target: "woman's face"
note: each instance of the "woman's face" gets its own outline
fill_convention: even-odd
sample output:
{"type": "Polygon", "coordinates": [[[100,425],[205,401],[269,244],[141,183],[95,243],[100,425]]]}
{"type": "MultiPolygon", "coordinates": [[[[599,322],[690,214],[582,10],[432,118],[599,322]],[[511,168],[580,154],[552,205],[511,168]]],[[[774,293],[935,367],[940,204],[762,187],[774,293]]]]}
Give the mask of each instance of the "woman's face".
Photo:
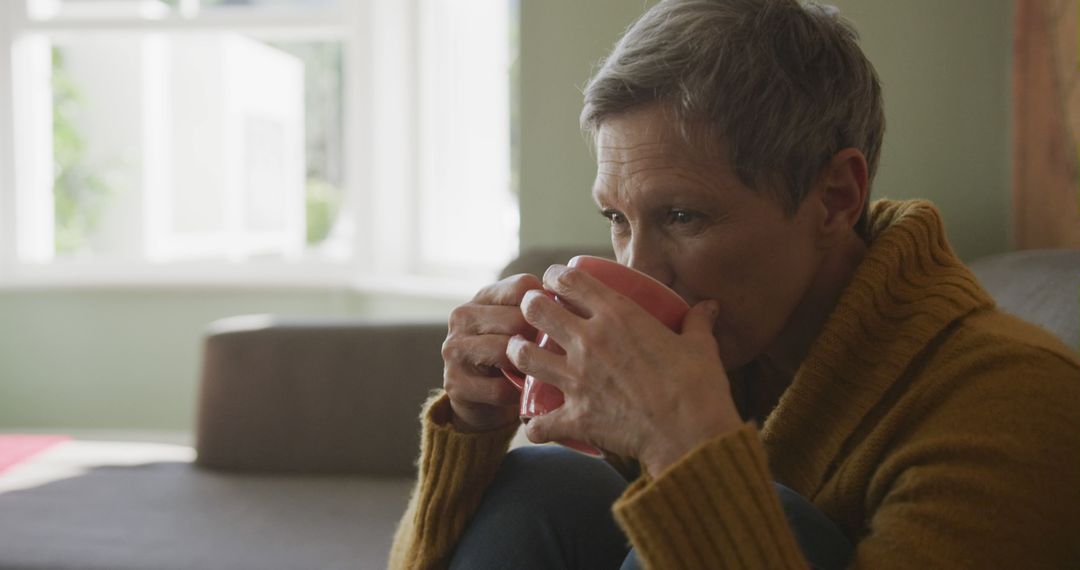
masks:
{"type": "Polygon", "coordinates": [[[787,216],[779,203],[765,191],[757,192],[741,183],[732,166],[724,159],[703,160],[702,155],[726,156],[727,152],[690,152],[661,107],[652,104],[606,120],[597,133],[598,170],[593,190],[594,199],[611,223],[611,239],[619,261],[666,283],[691,304],[713,298],[721,304],[715,332],[722,360],[729,369],[742,366],[773,347],[790,326],[789,319],[808,290],[819,268],[821,253],[816,241],[819,217],[808,199],[793,216],[787,216]]]}

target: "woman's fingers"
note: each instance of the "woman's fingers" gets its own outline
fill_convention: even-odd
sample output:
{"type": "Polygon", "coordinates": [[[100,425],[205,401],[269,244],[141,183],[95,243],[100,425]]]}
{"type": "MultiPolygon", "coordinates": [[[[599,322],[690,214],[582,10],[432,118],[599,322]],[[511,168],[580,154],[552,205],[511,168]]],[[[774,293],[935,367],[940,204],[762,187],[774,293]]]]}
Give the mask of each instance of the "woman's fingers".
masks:
{"type": "Polygon", "coordinates": [[[519,335],[509,339],[506,349],[506,353],[511,364],[526,375],[530,375],[545,383],[565,390],[569,377],[566,372],[566,363],[565,356],[540,347],[535,343],[525,339],[519,335]]]}
{"type": "Polygon", "coordinates": [[[710,349],[718,351],[714,334],[714,328],[719,311],[719,303],[714,300],[707,300],[695,304],[684,316],[681,329],[683,337],[691,339],[701,345],[703,349],[710,349]]]}
{"type": "Polygon", "coordinates": [[[443,386],[450,399],[455,427],[464,431],[477,431],[501,427],[515,420],[520,396],[516,387],[501,375],[500,368],[508,369],[513,367],[506,354],[507,340],[514,335],[525,335],[535,338],[536,331],[525,319],[518,306],[527,291],[542,287],[540,280],[534,275],[521,274],[501,280],[480,290],[471,302],[452,310],[448,323],[448,334],[442,348],[444,367],[443,386]]]}
{"type": "Polygon", "coordinates": [[[518,306],[528,291],[540,287],[540,280],[533,275],[523,274],[502,280],[484,288],[476,296],[472,302],[456,307],[451,313],[448,321],[450,337],[470,335],[506,335],[523,334],[534,338],[536,330],[525,320],[518,306]]]}
{"type": "Polygon", "coordinates": [[[517,407],[520,401],[520,393],[517,388],[501,375],[497,376],[491,376],[475,373],[463,372],[454,376],[452,379],[448,378],[445,387],[446,392],[454,402],[469,407],[485,406],[502,407],[517,407]]]}
{"type": "Polygon", "coordinates": [[[548,290],[558,296],[558,301],[552,300],[548,295],[532,291],[527,292],[522,299],[521,308],[527,322],[537,329],[546,332],[552,338],[562,345],[568,347],[573,343],[584,345],[605,341],[605,337],[619,335],[628,330],[644,327],[660,328],[671,333],[644,309],[631,300],[580,269],[554,265],[545,273],[544,282],[548,290]]]}
{"type": "Polygon", "coordinates": [[[502,305],[517,306],[526,292],[530,290],[543,288],[543,284],[539,278],[530,274],[518,274],[504,279],[483,288],[474,296],[472,303],[483,305],[502,305]]]}
{"type": "Polygon", "coordinates": [[[443,387],[450,399],[455,427],[463,431],[483,431],[504,426],[515,420],[520,396],[518,389],[500,373],[499,367],[511,366],[505,353],[508,337],[504,335],[455,335],[451,334],[443,344],[444,370],[443,387]]]}
{"type": "Polygon", "coordinates": [[[456,374],[447,374],[444,385],[453,413],[452,422],[457,429],[464,432],[486,431],[503,427],[517,421],[520,393],[510,382],[501,376],[489,376],[462,371],[456,374]]]}
{"type": "Polygon", "coordinates": [[[496,369],[513,365],[506,355],[506,348],[510,337],[506,335],[500,335],[490,334],[486,335],[450,334],[444,342],[442,348],[442,356],[447,367],[455,365],[474,370],[479,373],[492,376],[499,375],[496,369]]]}
{"type": "Polygon", "coordinates": [[[576,338],[583,319],[568,308],[552,298],[551,294],[540,290],[535,290],[527,293],[522,299],[520,310],[526,322],[537,330],[545,332],[553,339],[560,343],[568,342],[576,338]]]}
{"type": "Polygon", "coordinates": [[[526,320],[520,309],[516,306],[492,305],[481,305],[469,303],[455,308],[451,313],[449,319],[449,330],[451,335],[482,335],[493,334],[510,336],[516,334],[524,334],[530,337],[535,336],[535,329],[526,320]]]}
{"type": "Polygon", "coordinates": [[[465,336],[457,338],[448,338],[443,347],[443,355],[446,366],[444,377],[444,388],[453,400],[469,405],[479,404],[497,406],[506,406],[515,405],[519,399],[519,391],[504,377],[498,369],[512,365],[506,355],[507,336],[485,335],[483,336],[465,336]]]}
{"type": "Polygon", "coordinates": [[[580,422],[575,421],[574,409],[564,405],[548,413],[531,418],[525,424],[526,437],[533,443],[545,443],[562,440],[572,439],[581,440],[580,422]]]}
{"type": "Polygon", "coordinates": [[[619,295],[594,277],[579,269],[560,265],[553,265],[548,268],[543,277],[543,283],[546,288],[558,295],[560,301],[570,307],[574,313],[586,318],[591,317],[607,300],[619,295]]]}

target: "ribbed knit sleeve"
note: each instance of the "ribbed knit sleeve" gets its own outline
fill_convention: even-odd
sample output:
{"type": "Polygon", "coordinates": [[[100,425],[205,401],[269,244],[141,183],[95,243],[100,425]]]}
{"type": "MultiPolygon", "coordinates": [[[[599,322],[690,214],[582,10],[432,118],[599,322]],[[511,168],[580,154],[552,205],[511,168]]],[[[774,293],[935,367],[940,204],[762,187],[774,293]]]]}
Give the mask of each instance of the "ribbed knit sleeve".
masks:
{"type": "Polygon", "coordinates": [[[742,429],[707,442],[684,457],[654,480],[642,478],[629,487],[614,507],[616,518],[637,549],[638,556],[648,569],[702,569],[707,568],[770,569],[807,568],[806,563],[790,530],[768,473],[766,458],[756,430],[752,424],[745,424],[742,429]]]}
{"type": "Polygon", "coordinates": [[[418,480],[408,507],[398,527],[390,554],[389,569],[407,569],[412,570],[445,568],[469,520],[476,510],[503,460],[518,425],[514,423],[502,429],[479,433],[460,433],[449,424],[450,413],[448,396],[441,392],[434,395],[425,405],[421,415],[422,433],[418,480]]]}

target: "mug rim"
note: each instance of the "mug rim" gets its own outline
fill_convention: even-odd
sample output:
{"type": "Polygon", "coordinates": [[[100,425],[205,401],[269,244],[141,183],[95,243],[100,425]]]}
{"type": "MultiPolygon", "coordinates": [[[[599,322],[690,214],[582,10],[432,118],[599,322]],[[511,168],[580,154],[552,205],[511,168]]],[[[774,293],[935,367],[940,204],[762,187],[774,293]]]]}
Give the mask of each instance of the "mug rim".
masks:
{"type": "Polygon", "coordinates": [[[645,278],[661,288],[671,297],[677,300],[689,310],[690,304],[672,289],[652,276],[641,271],[620,263],[618,261],[603,257],[592,255],[576,255],[568,261],[568,266],[576,268],[575,261],[579,259],[588,259],[597,260],[611,265],[615,265],[628,270],[645,278]]]}

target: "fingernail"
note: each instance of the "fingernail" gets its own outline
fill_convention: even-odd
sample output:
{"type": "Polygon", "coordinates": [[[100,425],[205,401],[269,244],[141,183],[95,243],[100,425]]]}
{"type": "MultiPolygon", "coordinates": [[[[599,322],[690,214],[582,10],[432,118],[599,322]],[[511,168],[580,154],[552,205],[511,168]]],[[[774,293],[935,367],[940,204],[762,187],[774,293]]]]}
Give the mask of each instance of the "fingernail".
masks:
{"type": "Polygon", "coordinates": [[[546,282],[547,277],[551,276],[553,277],[558,274],[566,270],[566,266],[559,264],[554,264],[549,266],[544,275],[544,279],[546,282]]]}

